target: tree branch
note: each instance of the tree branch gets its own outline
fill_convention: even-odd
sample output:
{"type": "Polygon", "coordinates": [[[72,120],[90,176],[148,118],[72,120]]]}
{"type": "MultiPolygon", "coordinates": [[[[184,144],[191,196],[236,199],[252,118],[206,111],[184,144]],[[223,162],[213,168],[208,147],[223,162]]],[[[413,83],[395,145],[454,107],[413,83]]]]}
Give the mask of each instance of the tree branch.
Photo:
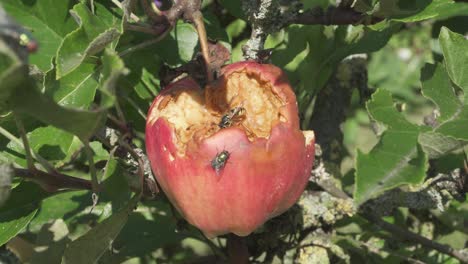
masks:
{"type": "MultiPolygon", "coordinates": [[[[116,148],[114,152],[116,157],[118,157],[129,169],[134,174],[138,177],[138,186],[132,185],[130,182],[130,188],[136,192],[142,192],[144,197],[150,198],[154,198],[159,191],[159,189],[155,181],[153,180],[151,168],[147,157],[142,150],[130,143],[125,142],[125,140],[132,140],[128,138],[121,137],[117,131],[111,128],[107,127],[95,135],[96,139],[104,145],[106,149],[110,150],[116,148]]],[[[124,126],[118,126],[122,130],[122,134],[131,135],[128,130],[128,127],[124,126]]]]}
{"type": "Polygon", "coordinates": [[[284,24],[282,14],[281,14],[278,1],[272,0],[266,0],[254,1],[244,0],[242,5],[243,9],[248,15],[250,23],[252,27],[251,37],[243,48],[244,56],[246,60],[253,60],[260,61],[261,57],[258,53],[264,49],[264,45],[267,35],[280,29],[284,24]]]}
{"type": "MultiPolygon", "coordinates": [[[[454,249],[447,245],[441,244],[414,233],[408,230],[403,229],[397,226],[384,221],[380,218],[380,214],[384,211],[389,208],[393,208],[406,205],[397,203],[403,201],[400,199],[396,199],[397,202],[393,201],[391,197],[387,197],[385,198],[380,198],[380,201],[392,201],[390,205],[378,202],[369,207],[363,206],[359,212],[359,214],[365,218],[370,222],[395,235],[394,237],[400,240],[408,240],[420,244],[425,247],[430,248],[451,256],[459,260],[463,263],[468,263],[468,253],[454,249]],[[384,207],[385,209],[379,209],[379,207],[384,207]]],[[[416,199],[414,204],[410,202],[413,199],[402,199],[407,202],[406,206],[410,205],[417,209],[429,209],[427,208],[417,208],[418,204],[423,204],[428,207],[433,207],[434,202],[424,201],[419,201],[416,199]]],[[[425,193],[412,193],[406,195],[415,196],[421,196],[425,193]]],[[[345,193],[341,191],[338,195],[340,199],[345,193]]],[[[400,196],[402,191],[396,191],[400,196]]],[[[394,195],[386,193],[388,195],[394,195]]],[[[381,197],[385,197],[385,195],[381,197]]]]}
{"type": "MultiPolygon", "coordinates": [[[[436,250],[442,253],[447,254],[459,260],[463,263],[468,263],[468,253],[454,249],[447,245],[441,244],[414,233],[408,230],[403,229],[395,225],[386,222],[381,219],[380,216],[391,208],[393,209],[400,206],[411,206],[411,208],[420,209],[426,209],[434,207],[434,201],[426,197],[433,197],[433,195],[427,196],[426,189],[420,192],[405,193],[400,190],[391,191],[376,199],[378,201],[371,201],[361,207],[358,213],[372,223],[393,234],[396,234],[395,238],[402,240],[409,240],[415,243],[421,244],[422,246],[436,250]],[[393,195],[397,195],[404,198],[395,199],[393,195]]],[[[444,183],[439,185],[439,188],[450,186],[453,188],[463,188],[463,185],[459,184],[450,184],[444,183]]],[[[343,191],[337,192],[329,192],[336,195],[340,198],[346,195],[343,191]]],[[[433,185],[434,181],[429,180],[429,185],[433,185]]],[[[452,183],[458,182],[458,179],[453,179],[452,183]]],[[[454,190],[449,191],[454,193],[454,190]]],[[[332,189],[339,189],[336,187],[332,189]]],[[[316,175],[315,177],[321,177],[316,175]]],[[[438,190],[441,192],[444,190],[438,190]]]]}
{"type": "Polygon", "coordinates": [[[349,3],[344,3],[338,7],[330,7],[325,11],[319,7],[308,10],[302,10],[302,3],[299,1],[289,1],[288,6],[282,6],[278,0],[265,0],[253,1],[245,0],[243,3],[243,9],[248,16],[252,28],[251,37],[243,48],[244,56],[246,60],[251,60],[262,61],[262,57],[259,53],[263,50],[265,41],[268,34],[275,32],[291,24],[318,25],[347,25],[356,24],[369,25],[377,23],[383,20],[383,18],[373,17],[367,15],[356,11],[349,7],[349,3]]]}
{"type": "Polygon", "coordinates": [[[430,209],[438,209],[444,212],[444,208],[450,200],[456,199],[460,201],[464,200],[465,191],[462,182],[466,181],[467,175],[464,174],[461,169],[457,169],[448,174],[440,174],[426,181],[420,189],[416,191],[404,191],[400,189],[393,189],[376,198],[369,201],[362,206],[362,210],[368,211],[377,216],[389,215],[396,207],[402,207],[419,210],[430,209]]]}
{"type": "Polygon", "coordinates": [[[356,24],[369,25],[377,23],[383,20],[383,18],[374,17],[370,17],[365,14],[356,11],[351,8],[345,7],[331,7],[324,11],[321,9],[315,9],[309,10],[292,17],[289,21],[290,24],[318,25],[345,25],[356,24]]]}

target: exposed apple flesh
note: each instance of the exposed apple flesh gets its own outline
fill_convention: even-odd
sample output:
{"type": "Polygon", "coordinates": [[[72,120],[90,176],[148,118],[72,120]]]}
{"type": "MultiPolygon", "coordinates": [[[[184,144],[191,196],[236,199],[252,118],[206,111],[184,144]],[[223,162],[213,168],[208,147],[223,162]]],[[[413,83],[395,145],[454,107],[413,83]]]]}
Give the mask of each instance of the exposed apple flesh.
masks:
{"type": "Polygon", "coordinates": [[[314,135],[312,131],[300,131],[296,97],[283,72],[276,66],[251,62],[240,62],[223,67],[220,78],[202,89],[189,77],[176,81],[160,93],[153,103],[148,114],[146,129],[146,148],[156,179],[172,203],[189,222],[203,231],[209,238],[231,232],[240,236],[246,236],[269,219],[283,212],[293,205],[302,193],[309,178],[314,159],[314,135]],[[242,109],[242,116],[233,116],[230,126],[220,126],[221,120],[235,108],[242,109]]]}

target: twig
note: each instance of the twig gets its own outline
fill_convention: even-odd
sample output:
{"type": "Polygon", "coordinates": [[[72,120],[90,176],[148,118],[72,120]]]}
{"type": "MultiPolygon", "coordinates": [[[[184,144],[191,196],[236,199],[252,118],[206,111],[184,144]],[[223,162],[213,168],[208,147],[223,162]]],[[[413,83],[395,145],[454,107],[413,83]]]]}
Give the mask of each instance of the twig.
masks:
{"type": "Polygon", "coordinates": [[[152,1],[151,3],[151,7],[153,11],[154,12],[158,15],[160,15],[161,17],[162,13],[162,12],[158,6],[157,7],[156,1],[152,1]]]}
{"type": "MultiPolygon", "coordinates": [[[[325,165],[322,159],[319,157],[316,162],[316,164],[314,167],[310,180],[318,185],[327,192],[337,198],[347,200],[351,198],[342,190],[336,186],[333,182],[333,176],[329,173],[326,170],[325,165]]],[[[316,145],[316,149],[317,151],[319,145],[317,143],[316,145]]]]}
{"type": "MultiPolygon", "coordinates": [[[[156,183],[151,182],[150,178],[152,174],[148,159],[141,149],[132,147],[131,145],[123,140],[128,140],[128,138],[124,138],[114,129],[107,127],[100,133],[96,134],[96,139],[102,143],[109,151],[114,152],[115,156],[122,160],[133,168],[136,168],[139,178],[138,187],[131,184],[130,188],[137,193],[143,191],[143,196],[150,198],[154,198],[159,191],[156,183]],[[142,185],[141,176],[142,172],[147,183],[142,185]],[[116,147],[115,151],[112,150],[116,147]]],[[[122,133],[127,133],[126,137],[130,136],[126,130],[122,133]]]]}
{"type": "Polygon", "coordinates": [[[249,262],[249,254],[247,246],[245,242],[245,239],[237,236],[233,234],[229,234],[227,239],[228,259],[228,263],[231,264],[248,264],[249,262]]]}
{"type": "Polygon", "coordinates": [[[378,217],[376,217],[371,214],[364,214],[363,216],[369,220],[372,223],[377,225],[383,229],[391,233],[395,237],[405,240],[409,240],[417,243],[428,248],[430,248],[451,256],[459,260],[463,263],[468,263],[468,254],[458,250],[453,249],[447,245],[441,244],[432,240],[428,239],[424,237],[384,221],[378,217]]]}
{"type": "Polygon", "coordinates": [[[140,191],[138,192],[143,193],[144,187],[145,172],[144,169],[144,163],[142,159],[135,151],[125,140],[126,139],[120,139],[119,142],[122,147],[138,162],[137,171],[138,177],[139,175],[140,191]]]}
{"type": "Polygon", "coordinates": [[[92,149],[90,146],[89,142],[83,142],[84,146],[85,153],[87,157],[89,165],[91,177],[91,180],[93,192],[97,193],[99,190],[99,183],[98,179],[97,172],[94,162],[94,157],[93,159],[94,154],[92,149]]]}
{"type": "Polygon", "coordinates": [[[174,25],[178,18],[182,17],[186,20],[190,21],[194,24],[197,31],[202,52],[206,67],[207,81],[209,82],[213,80],[213,75],[210,56],[207,36],[202,14],[200,10],[201,8],[201,0],[180,0],[175,3],[171,9],[167,11],[161,12],[167,19],[171,25],[174,25]]]}
{"type": "MultiPolygon", "coordinates": [[[[121,9],[125,12],[124,8],[122,4],[122,3],[117,0],[112,0],[112,4],[113,2],[117,7],[121,9]]],[[[131,11],[129,17],[133,20],[133,21],[138,22],[140,21],[139,17],[134,14],[131,11]]]]}
{"type": "Polygon", "coordinates": [[[128,126],[126,122],[121,121],[112,115],[110,114],[108,114],[108,119],[117,126],[118,130],[122,132],[122,134],[126,135],[133,136],[133,132],[131,130],[128,126]]]}
{"type": "Polygon", "coordinates": [[[125,24],[124,27],[125,30],[140,32],[152,35],[160,35],[161,33],[160,31],[155,29],[155,28],[145,25],[135,24],[125,24]]]}
{"type": "Polygon", "coordinates": [[[369,17],[365,14],[356,11],[350,8],[344,7],[330,7],[324,12],[320,9],[315,9],[304,12],[298,14],[289,21],[290,24],[318,25],[347,25],[356,24],[369,25],[377,23],[383,20],[383,18],[373,17],[369,17]]]}
{"type": "MultiPolygon", "coordinates": [[[[44,158],[38,154],[31,150],[31,152],[34,158],[49,172],[54,172],[55,170],[53,166],[44,158]]],[[[4,136],[18,145],[25,149],[25,147],[20,139],[17,138],[8,131],[4,129],[4,128],[0,126],[0,134],[4,136]]]]}
{"type": "Polygon", "coordinates": [[[345,236],[340,235],[336,235],[335,238],[337,238],[348,241],[352,244],[359,248],[360,247],[367,249],[368,252],[374,253],[378,255],[382,255],[382,253],[386,252],[391,255],[395,256],[409,263],[418,264],[426,264],[426,263],[414,258],[407,256],[401,254],[395,251],[388,249],[383,250],[383,249],[376,247],[369,241],[365,243],[356,239],[345,236]]]}
{"type": "Polygon", "coordinates": [[[380,196],[367,202],[361,206],[362,210],[370,212],[376,216],[389,215],[396,207],[402,207],[420,210],[436,208],[443,212],[449,201],[455,199],[460,201],[464,200],[465,195],[465,191],[460,183],[464,181],[464,175],[460,169],[456,169],[448,174],[440,174],[433,178],[431,178],[424,183],[423,186],[416,191],[404,191],[400,189],[394,189],[386,192],[380,196]]]}
{"type": "Polygon", "coordinates": [[[13,113],[14,119],[15,119],[18,130],[19,130],[23,145],[25,152],[27,163],[28,169],[32,170],[36,170],[33,159],[29,143],[24,126],[22,121],[18,113],[14,112],[13,113]]]}
{"type": "Polygon", "coordinates": [[[95,14],[94,0],[89,0],[90,7],[92,15],[93,14],[95,14]]]}
{"type": "MultiPolygon", "coordinates": [[[[212,240],[211,240],[205,236],[201,230],[197,229],[198,232],[200,236],[192,235],[188,234],[186,235],[190,236],[195,239],[199,240],[199,241],[207,244],[215,255],[220,258],[224,260],[228,259],[227,258],[224,252],[221,250],[219,245],[221,245],[219,242],[217,246],[212,240]]],[[[174,209],[171,205],[171,209],[174,210],[174,209]]],[[[175,214],[173,210],[173,214],[175,217],[175,214]]]]}
{"type": "Polygon", "coordinates": [[[125,97],[125,98],[130,105],[133,106],[140,116],[145,120],[147,119],[146,115],[143,111],[134,100],[129,97],[125,97]]]}
{"type": "MultiPolygon", "coordinates": [[[[425,247],[433,249],[456,258],[464,263],[468,263],[468,254],[456,250],[447,245],[441,244],[434,241],[428,239],[412,232],[401,228],[397,226],[386,222],[382,220],[378,214],[379,212],[372,209],[369,210],[369,207],[362,207],[358,214],[366,218],[369,222],[377,225],[383,229],[388,231],[393,234],[397,234],[395,237],[401,240],[409,240],[415,243],[421,244],[425,247]]],[[[339,198],[343,199],[345,195],[349,200],[350,198],[347,194],[342,191],[340,192],[330,192],[331,195],[335,194],[339,198]]]]}
{"type": "Polygon", "coordinates": [[[51,187],[58,189],[72,189],[87,190],[91,190],[91,182],[87,180],[74,177],[63,174],[57,172],[53,173],[48,173],[37,169],[33,171],[26,169],[18,168],[14,168],[15,176],[31,180],[45,186],[49,190],[51,190],[51,187]]]}
{"type": "Polygon", "coordinates": [[[151,39],[147,41],[141,43],[137,45],[131,47],[119,53],[119,57],[123,57],[138,50],[145,48],[154,44],[162,40],[170,31],[170,29],[168,29],[161,34],[161,35],[154,39],[151,39]]]}
{"type": "Polygon", "coordinates": [[[163,22],[163,17],[159,15],[156,13],[148,2],[148,0],[140,0],[141,5],[146,15],[152,20],[157,23],[159,23],[163,22]]]}
{"type": "Polygon", "coordinates": [[[63,163],[57,167],[58,172],[59,171],[62,170],[66,170],[66,167],[70,166],[80,157],[80,153],[82,152],[84,147],[82,146],[81,146],[71,154],[70,159],[66,162],[63,163]]]}
{"type": "Polygon", "coordinates": [[[119,120],[120,118],[121,123],[126,124],[127,122],[122,109],[118,100],[116,100],[115,105],[116,110],[119,120]]]}
{"type": "Polygon", "coordinates": [[[344,8],[351,8],[353,4],[354,0],[338,0],[337,2],[339,7],[344,8]]]}

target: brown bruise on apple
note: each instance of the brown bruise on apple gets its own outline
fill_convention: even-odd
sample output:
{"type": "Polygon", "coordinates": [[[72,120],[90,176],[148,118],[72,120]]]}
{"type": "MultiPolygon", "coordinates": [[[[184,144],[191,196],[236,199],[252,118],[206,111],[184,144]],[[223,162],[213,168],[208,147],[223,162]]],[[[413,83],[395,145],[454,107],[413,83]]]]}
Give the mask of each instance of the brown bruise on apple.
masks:
{"type": "Polygon", "coordinates": [[[250,72],[244,68],[222,77],[203,90],[194,82],[190,80],[185,80],[173,87],[165,94],[161,94],[161,98],[157,102],[149,116],[150,124],[152,124],[159,118],[165,119],[174,130],[176,138],[176,143],[179,156],[185,156],[187,146],[198,145],[202,140],[210,137],[222,129],[218,126],[223,115],[236,107],[243,107],[245,111],[244,117],[238,122],[234,122],[233,126],[244,131],[251,142],[258,138],[269,138],[272,128],[280,122],[287,123],[286,102],[277,94],[268,80],[263,79],[255,73],[250,72]]]}

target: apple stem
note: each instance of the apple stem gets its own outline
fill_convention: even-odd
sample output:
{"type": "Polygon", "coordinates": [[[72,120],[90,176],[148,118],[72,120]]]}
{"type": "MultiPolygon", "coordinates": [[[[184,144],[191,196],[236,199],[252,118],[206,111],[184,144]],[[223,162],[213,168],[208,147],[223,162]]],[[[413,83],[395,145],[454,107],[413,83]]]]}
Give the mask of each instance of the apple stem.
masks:
{"type": "Polygon", "coordinates": [[[200,45],[205,63],[206,67],[207,81],[209,82],[213,81],[213,75],[211,67],[211,62],[208,43],[206,30],[205,27],[202,13],[198,10],[192,14],[192,20],[195,25],[197,32],[198,32],[200,45]]]}
{"type": "Polygon", "coordinates": [[[229,234],[227,239],[228,261],[229,264],[248,264],[249,262],[249,254],[247,246],[245,242],[245,238],[243,238],[233,234],[229,234]]]}

